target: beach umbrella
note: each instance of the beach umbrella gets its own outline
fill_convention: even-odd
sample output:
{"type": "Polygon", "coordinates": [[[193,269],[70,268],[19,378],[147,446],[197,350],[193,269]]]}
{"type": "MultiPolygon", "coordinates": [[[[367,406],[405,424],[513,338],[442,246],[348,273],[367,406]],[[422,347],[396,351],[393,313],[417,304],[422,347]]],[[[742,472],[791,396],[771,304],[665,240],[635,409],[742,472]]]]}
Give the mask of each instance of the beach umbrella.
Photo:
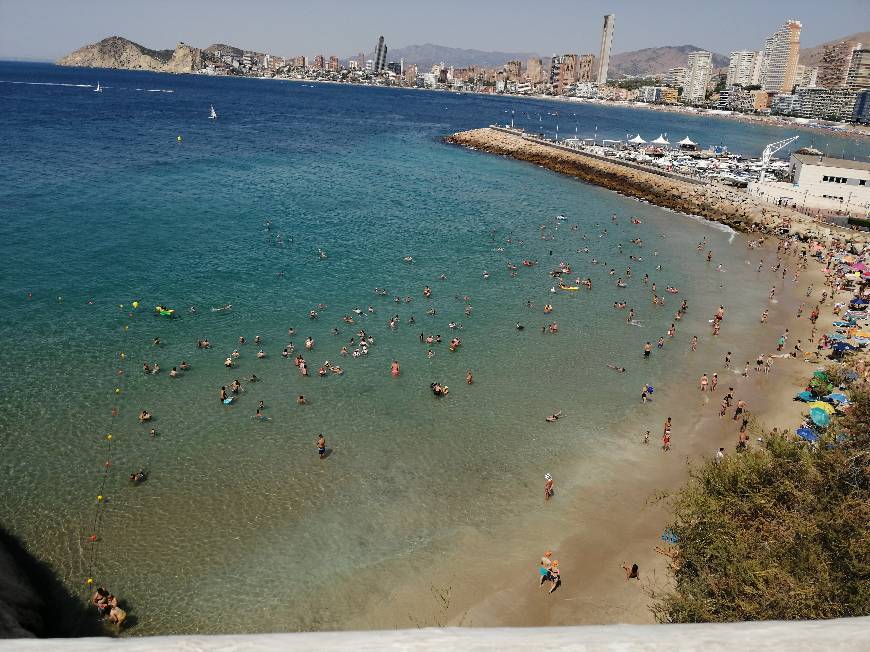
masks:
{"type": "Polygon", "coordinates": [[[839,393],[831,393],[823,398],[834,401],[839,403],[843,403],[848,402],[848,398],[845,394],[839,393]]]}
{"type": "Polygon", "coordinates": [[[856,298],[858,299],[854,299],[850,302],[852,305],[861,306],[865,306],[869,304],[870,304],[870,302],[866,299],[860,298],[856,298]]]}
{"type": "Polygon", "coordinates": [[[859,262],[852,265],[851,264],[851,269],[855,270],[856,271],[865,271],[869,268],[863,263],[859,262]]]}
{"type": "Polygon", "coordinates": [[[812,393],[808,391],[802,391],[796,395],[795,400],[806,402],[810,402],[814,400],[814,397],[812,393]]]}
{"type": "Polygon", "coordinates": [[[818,440],[818,436],[815,432],[810,429],[805,427],[801,427],[796,430],[796,434],[805,440],[810,442],[814,442],[818,440]]]}
{"type": "Polygon", "coordinates": [[[813,423],[821,427],[826,427],[830,424],[831,420],[830,415],[826,411],[819,408],[812,408],[809,413],[811,419],[813,423]]]}
{"type": "Polygon", "coordinates": [[[829,415],[834,413],[834,408],[828,403],[820,401],[815,401],[807,405],[811,409],[820,409],[828,413],[829,415]]]}
{"type": "Polygon", "coordinates": [[[821,370],[818,370],[813,373],[813,377],[820,380],[827,381],[829,380],[828,376],[826,372],[821,370]]]}

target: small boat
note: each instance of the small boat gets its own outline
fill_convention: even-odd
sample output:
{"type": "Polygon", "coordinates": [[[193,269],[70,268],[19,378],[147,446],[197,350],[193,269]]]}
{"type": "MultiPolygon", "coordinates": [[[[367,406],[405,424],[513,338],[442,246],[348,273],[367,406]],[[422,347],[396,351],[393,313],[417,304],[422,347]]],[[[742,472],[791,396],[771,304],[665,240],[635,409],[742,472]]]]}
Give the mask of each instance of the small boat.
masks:
{"type": "Polygon", "coordinates": [[[213,106],[214,105],[210,105],[210,112],[209,119],[213,120],[217,119],[217,115],[213,106]]]}
{"type": "Polygon", "coordinates": [[[94,90],[94,92],[102,92],[103,90],[101,86],[99,80],[96,87],[94,90]]]}

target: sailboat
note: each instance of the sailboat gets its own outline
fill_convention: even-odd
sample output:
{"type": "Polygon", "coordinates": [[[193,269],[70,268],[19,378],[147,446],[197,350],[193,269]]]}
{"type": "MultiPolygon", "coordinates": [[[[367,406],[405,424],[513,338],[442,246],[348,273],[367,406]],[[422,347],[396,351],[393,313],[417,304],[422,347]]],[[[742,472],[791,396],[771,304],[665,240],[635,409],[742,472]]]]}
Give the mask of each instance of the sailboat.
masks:
{"type": "Polygon", "coordinates": [[[99,80],[96,87],[94,90],[94,92],[102,92],[103,90],[101,86],[99,80]]]}
{"type": "Polygon", "coordinates": [[[214,105],[210,105],[210,113],[209,118],[213,120],[217,119],[217,115],[213,106],[214,105]]]}

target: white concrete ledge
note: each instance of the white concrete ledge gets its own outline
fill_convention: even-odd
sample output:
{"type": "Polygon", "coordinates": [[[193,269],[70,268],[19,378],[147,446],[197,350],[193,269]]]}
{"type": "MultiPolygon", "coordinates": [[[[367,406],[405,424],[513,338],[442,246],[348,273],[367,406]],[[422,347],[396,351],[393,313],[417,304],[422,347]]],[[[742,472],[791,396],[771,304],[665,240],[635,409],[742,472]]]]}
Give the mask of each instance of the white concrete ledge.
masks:
{"type": "Polygon", "coordinates": [[[460,650],[464,652],[530,650],[641,652],[760,652],[772,651],[805,652],[865,652],[870,649],[870,617],[821,621],[771,621],[725,624],[659,625],[626,625],[526,628],[455,628],[382,631],[269,634],[218,636],[181,636],[62,639],[21,639],[0,641],[0,651],[29,652],[55,650],[87,651],[114,650],[133,652],[157,650],[170,652],[229,651],[242,650],[246,652],[310,651],[327,652],[350,650],[365,652],[380,652],[384,650],[415,650],[428,651],[460,650]]]}

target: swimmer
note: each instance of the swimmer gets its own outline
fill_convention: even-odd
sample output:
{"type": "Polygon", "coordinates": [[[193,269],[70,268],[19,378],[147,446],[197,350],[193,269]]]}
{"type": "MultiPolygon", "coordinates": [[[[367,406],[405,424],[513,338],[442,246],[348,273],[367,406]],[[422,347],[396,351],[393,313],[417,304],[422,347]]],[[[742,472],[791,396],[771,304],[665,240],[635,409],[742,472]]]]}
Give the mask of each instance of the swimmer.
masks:
{"type": "Polygon", "coordinates": [[[611,369],[620,373],[624,373],[626,370],[626,368],[610,363],[609,362],[606,366],[611,369]]]}
{"type": "Polygon", "coordinates": [[[473,384],[473,377],[472,372],[469,368],[466,373],[466,381],[469,385],[473,384]]]}
{"type": "Polygon", "coordinates": [[[398,377],[400,374],[400,367],[399,363],[395,360],[393,360],[391,364],[391,368],[390,372],[393,377],[398,377]]]}
{"type": "Polygon", "coordinates": [[[306,400],[303,394],[298,395],[298,396],[296,401],[298,405],[306,405],[306,400]]]}

